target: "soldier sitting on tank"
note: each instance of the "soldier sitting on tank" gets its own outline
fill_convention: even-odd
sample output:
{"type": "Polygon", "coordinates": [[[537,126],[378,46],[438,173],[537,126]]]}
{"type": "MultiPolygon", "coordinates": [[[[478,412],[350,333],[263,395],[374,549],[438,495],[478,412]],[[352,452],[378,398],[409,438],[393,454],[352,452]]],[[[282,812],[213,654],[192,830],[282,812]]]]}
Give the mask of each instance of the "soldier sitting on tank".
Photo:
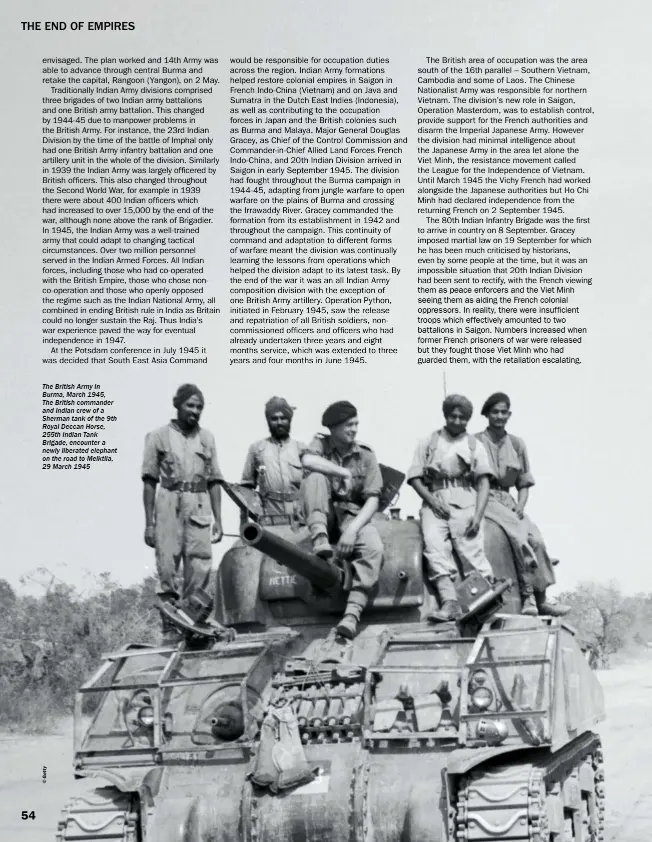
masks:
{"type": "Polygon", "coordinates": [[[525,513],[530,488],[535,482],[530,469],[527,450],[524,440],[506,432],[506,425],[511,415],[511,402],[506,394],[498,392],[491,395],[484,403],[481,413],[488,421],[488,428],[475,436],[486,448],[494,474],[490,481],[490,492],[485,516],[503,529],[509,540],[515,558],[523,602],[522,613],[528,615],[544,614],[554,616],[564,616],[571,608],[546,597],[546,588],[555,582],[553,567],[540,532],[525,513]],[[517,501],[510,493],[510,488],[517,488],[517,501]]]}
{"type": "Polygon", "coordinates": [[[242,486],[257,490],[262,512],[259,521],[262,526],[298,526],[303,519],[303,511],[299,497],[304,472],[301,460],[307,449],[306,445],[294,439],[290,435],[294,410],[284,398],[274,396],[265,404],[265,415],[270,435],[252,444],[248,451],[241,481],[242,486]]]}
{"type": "Polygon", "coordinates": [[[368,446],[356,441],[358,426],[357,408],[347,401],[339,401],[329,406],[323,414],[322,424],[329,429],[329,435],[317,435],[312,441],[302,459],[303,466],[309,472],[302,483],[302,495],[306,520],[316,554],[329,559],[334,553],[329,538],[337,538],[336,554],[339,559],[350,559],[352,570],[352,585],[344,614],[337,627],[337,634],[350,639],[355,636],[361,615],[368,602],[369,593],[378,581],[382,560],[383,546],[379,533],[371,521],[378,508],[382,484],[382,477],[375,454],[368,446]]]}
{"type": "Polygon", "coordinates": [[[472,403],[462,395],[448,395],[442,404],[445,426],[418,444],[406,479],[423,501],[420,516],[423,535],[426,575],[437,591],[441,605],[439,611],[427,615],[431,623],[454,619],[461,615],[454,584],[458,571],[453,551],[457,552],[462,564],[473,568],[493,582],[493,572],[485,553],[482,520],[489,493],[489,480],[493,473],[484,445],[465,432],[473,411],[472,403]]]}
{"type": "MultiPolygon", "coordinates": [[[[178,417],[146,436],[142,469],[143,497],[146,525],[144,539],[147,545],[155,549],[161,601],[177,602],[179,598],[177,582],[179,568],[183,564],[183,603],[190,604],[195,599],[204,604],[211,599],[210,575],[212,564],[212,544],[222,539],[220,482],[222,475],[218,464],[213,434],[198,425],[204,405],[203,393],[193,384],[182,384],[172,400],[178,417]]],[[[163,618],[164,643],[173,643],[179,639],[179,633],[168,619],[163,618]]]]}

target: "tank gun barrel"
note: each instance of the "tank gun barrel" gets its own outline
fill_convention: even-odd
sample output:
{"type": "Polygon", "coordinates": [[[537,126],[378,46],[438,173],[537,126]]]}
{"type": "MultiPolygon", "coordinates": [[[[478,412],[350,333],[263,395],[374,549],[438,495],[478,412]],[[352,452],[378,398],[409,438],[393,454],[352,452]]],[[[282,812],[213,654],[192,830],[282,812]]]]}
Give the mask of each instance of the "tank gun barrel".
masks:
{"type": "Polygon", "coordinates": [[[256,549],[310,581],[314,585],[327,592],[333,594],[343,590],[344,572],[333,563],[301,549],[290,542],[263,528],[258,524],[251,521],[242,526],[240,535],[244,543],[256,549]]]}

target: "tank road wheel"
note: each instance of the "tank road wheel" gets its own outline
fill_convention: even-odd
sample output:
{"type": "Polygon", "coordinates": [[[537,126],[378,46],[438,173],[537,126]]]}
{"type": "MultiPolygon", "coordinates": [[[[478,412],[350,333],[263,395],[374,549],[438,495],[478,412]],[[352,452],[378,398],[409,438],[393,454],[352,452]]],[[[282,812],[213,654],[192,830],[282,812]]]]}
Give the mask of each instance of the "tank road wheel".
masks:
{"type": "Polygon", "coordinates": [[[547,788],[543,773],[540,769],[535,769],[531,772],[528,811],[529,837],[534,842],[548,842],[551,837],[549,823],[547,801],[547,788]]]}
{"type": "Polygon", "coordinates": [[[604,842],[604,774],[600,742],[597,736],[589,733],[553,755],[531,763],[474,770],[459,780],[452,820],[451,842],[478,842],[516,837],[531,842],[604,842]]]}
{"type": "Polygon", "coordinates": [[[124,793],[113,787],[103,787],[74,798],[66,805],[59,820],[57,831],[56,842],[66,842],[70,840],[119,840],[119,842],[138,842],[138,815],[135,795],[128,793],[124,793]]]}
{"type": "Polygon", "coordinates": [[[602,761],[602,752],[599,742],[596,742],[590,754],[585,755],[570,773],[566,775],[562,785],[564,822],[563,835],[564,842],[602,842],[604,835],[604,771],[602,761]]]}
{"type": "Polygon", "coordinates": [[[594,749],[592,755],[586,759],[587,768],[585,770],[589,785],[582,788],[582,820],[585,830],[584,842],[602,842],[604,837],[605,793],[603,755],[601,746],[599,742],[594,749]]]}

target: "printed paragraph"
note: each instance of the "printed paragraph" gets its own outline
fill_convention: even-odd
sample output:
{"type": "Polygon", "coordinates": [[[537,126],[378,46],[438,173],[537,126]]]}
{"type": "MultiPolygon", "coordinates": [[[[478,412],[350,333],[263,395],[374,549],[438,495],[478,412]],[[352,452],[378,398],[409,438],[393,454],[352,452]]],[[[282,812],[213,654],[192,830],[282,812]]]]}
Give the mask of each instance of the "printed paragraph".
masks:
{"type": "Polygon", "coordinates": [[[216,324],[220,313],[200,248],[203,237],[213,236],[214,209],[201,202],[202,190],[216,174],[220,160],[214,153],[214,138],[207,125],[211,99],[218,85],[217,58],[160,57],[47,59],[43,60],[42,133],[43,153],[42,202],[43,218],[42,317],[45,363],[114,363],[127,365],[207,361],[202,332],[216,324]]]}
{"type": "Polygon", "coordinates": [[[585,328],[581,315],[592,281],[589,272],[590,220],[586,208],[592,180],[582,163],[582,148],[593,110],[588,100],[589,66],[584,57],[427,57],[417,76],[417,339],[418,363],[580,364],[585,328]]]}
{"type": "Polygon", "coordinates": [[[402,174],[406,138],[397,121],[398,91],[387,57],[328,58],[308,57],[263,59],[248,57],[230,59],[230,363],[282,364],[287,363],[365,363],[370,355],[397,354],[391,310],[395,283],[400,274],[395,241],[400,221],[397,203],[405,193],[402,174]]]}

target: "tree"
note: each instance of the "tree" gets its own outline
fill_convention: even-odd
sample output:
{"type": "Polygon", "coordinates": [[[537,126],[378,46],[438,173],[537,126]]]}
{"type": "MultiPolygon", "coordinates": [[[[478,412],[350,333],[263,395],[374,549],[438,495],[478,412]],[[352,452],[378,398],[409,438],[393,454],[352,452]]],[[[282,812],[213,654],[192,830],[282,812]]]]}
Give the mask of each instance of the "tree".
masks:
{"type": "Polygon", "coordinates": [[[0,611],[4,613],[13,608],[17,598],[13,588],[6,580],[0,578],[0,611]]]}
{"type": "Polygon", "coordinates": [[[631,635],[630,625],[634,617],[635,607],[631,597],[624,597],[616,580],[610,580],[607,584],[588,581],[580,583],[574,591],[563,594],[561,599],[573,607],[567,618],[577,628],[580,633],[595,649],[600,660],[604,663],[610,654],[617,652],[631,635]]]}
{"type": "Polygon", "coordinates": [[[649,649],[652,645],[652,594],[638,593],[633,596],[626,597],[625,602],[627,607],[630,620],[629,625],[629,635],[634,643],[639,646],[644,646],[649,649]]]}
{"type": "Polygon", "coordinates": [[[109,573],[91,574],[88,587],[83,592],[65,583],[44,566],[27,574],[24,578],[31,588],[41,589],[39,595],[17,595],[0,580],[0,604],[8,606],[0,614],[0,725],[22,722],[36,723],[49,714],[70,711],[75,691],[98,666],[103,653],[118,650],[130,643],[158,643],[160,635],[159,614],[153,606],[157,580],[151,577],[132,587],[121,587],[109,573]],[[26,697],[25,690],[33,676],[22,669],[13,681],[6,681],[7,664],[23,664],[25,653],[46,653],[38,663],[40,680],[38,692],[26,697]]]}

